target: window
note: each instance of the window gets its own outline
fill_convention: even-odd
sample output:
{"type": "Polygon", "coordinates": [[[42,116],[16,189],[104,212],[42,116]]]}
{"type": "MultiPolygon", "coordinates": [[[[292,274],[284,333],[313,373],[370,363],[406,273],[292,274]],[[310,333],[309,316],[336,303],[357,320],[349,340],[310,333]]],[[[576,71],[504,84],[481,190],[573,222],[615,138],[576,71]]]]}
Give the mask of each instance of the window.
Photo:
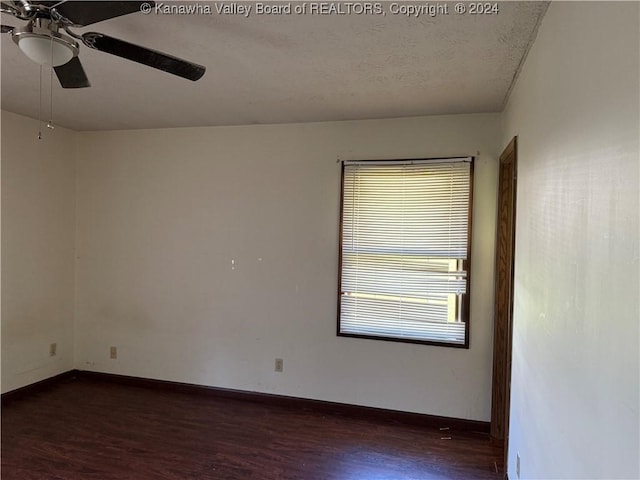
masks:
{"type": "Polygon", "coordinates": [[[469,269],[473,158],[455,158],[447,159],[393,161],[362,161],[342,162],[342,198],[338,335],[444,345],[469,348],[469,269]]]}

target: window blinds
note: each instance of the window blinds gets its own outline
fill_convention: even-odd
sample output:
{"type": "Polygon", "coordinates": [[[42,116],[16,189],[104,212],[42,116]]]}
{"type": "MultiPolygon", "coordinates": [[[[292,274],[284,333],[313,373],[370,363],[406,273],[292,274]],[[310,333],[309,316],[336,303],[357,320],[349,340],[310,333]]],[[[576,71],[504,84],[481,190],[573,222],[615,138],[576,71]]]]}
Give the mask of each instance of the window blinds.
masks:
{"type": "Polygon", "coordinates": [[[413,341],[441,342],[457,345],[466,344],[466,324],[459,316],[462,296],[467,292],[468,275],[466,271],[468,248],[471,187],[471,158],[457,159],[393,162],[346,162],[343,167],[342,237],[339,334],[388,337],[413,341]]]}

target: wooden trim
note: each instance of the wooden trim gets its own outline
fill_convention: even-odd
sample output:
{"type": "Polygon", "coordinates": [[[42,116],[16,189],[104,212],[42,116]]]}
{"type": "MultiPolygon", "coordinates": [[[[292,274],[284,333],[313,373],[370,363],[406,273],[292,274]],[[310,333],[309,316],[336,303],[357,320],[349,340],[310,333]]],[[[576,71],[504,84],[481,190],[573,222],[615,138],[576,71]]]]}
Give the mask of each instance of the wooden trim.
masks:
{"type": "Polygon", "coordinates": [[[504,150],[501,154],[499,158],[500,162],[506,161],[510,155],[514,154],[516,149],[517,143],[517,137],[513,137],[512,139],[504,150]]]}
{"type": "MultiPolygon", "coordinates": [[[[470,349],[468,342],[459,344],[426,340],[422,340],[407,338],[378,335],[357,334],[349,333],[343,333],[338,331],[337,336],[341,337],[363,339],[394,342],[437,346],[454,348],[465,349],[470,349]]],[[[468,338],[468,323],[465,332],[465,338],[468,338]]]]}
{"type": "Polygon", "coordinates": [[[341,161],[341,177],[340,200],[339,225],[338,257],[339,259],[337,297],[336,329],[337,336],[341,336],[340,325],[341,313],[342,281],[342,271],[343,257],[342,253],[343,247],[343,223],[344,199],[345,163],[341,161]]]}
{"type": "Polygon", "coordinates": [[[494,303],[494,334],[491,417],[491,437],[494,442],[504,444],[505,472],[508,459],[508,445],[512,347],[515,240],[517,186],[517,136],[513,138],[500,156],[497,207],[495,275],[494,283],[495,296],[494,303]]]}
{"type": "Polygon", "coordinates": [[[76,371],[76,379],[111,382],[147,388],[218,397],[279,406],[292,409],[311,410],[366,419],[381,420],[427,427],[448,427],[453,430],[468,431],[488,434],[490,429],[490,423],[486,422],[422,414],[318,400],[273,394],[232,389],[169,381],[87,371],[76,371]]]}
{"type": "Polygon", "coordinates": [[[12,390],[1,395],[1,403],[4,407],[6,403],[21,399],[25,396],[31,395],[47,389],[56,384],[64,382],[73,379],[76,373],[76,370],[70,370],[56,375],[19,388],[12,390]]]}
{"type": "Polygon", "coordinates": [[[471,323],[470,321],[471,313],[470,308],[471,286],[471,273],[472,247],[473,205],[474,180],[475,164],[475,157],[471,157],[469,177],[469,203],[467,241],[467,258],[465,267],[467,272],[466,293],[463,298],[463,305],[462,320],[466,323],[465,334],[465,348],[470,349],[470,327],[471,323]]]}
{"type": "Polygon", "coordinates": [[[454,418],[347,404],[343,403],[232,389],[122,375],[78,370],[71,370],[50,378],[2,395],[2,403],[15,400],[27,395],[41,391],[56,384],[67,381],[84,381],[107,382],[144,388],[231,399],[264,404],[280,406],[284,408],[300,410],[310,410],[335,415],[341,415],[371,420],[391,422],[431,428],[447,428],[452,431],[474,432],[488,436],[490,429],[490,422],[454,418]]]}

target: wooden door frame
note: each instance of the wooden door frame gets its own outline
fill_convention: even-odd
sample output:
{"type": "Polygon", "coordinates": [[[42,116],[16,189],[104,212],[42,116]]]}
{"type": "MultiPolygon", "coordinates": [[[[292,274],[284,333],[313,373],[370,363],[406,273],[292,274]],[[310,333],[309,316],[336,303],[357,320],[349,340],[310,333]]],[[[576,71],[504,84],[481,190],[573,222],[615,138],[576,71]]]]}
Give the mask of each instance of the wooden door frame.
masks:
{"type": "Polygon", "coordinates": [[[515,244],[516,198],[517,190],[517,137],[514,137],[507,146],[500,157],[500,173],[498,185],[498,205],[497,210],[495,278],[493,368],[492,385],[491,431],[491,439],[504,445],[504,456],[505,472],[507,471],[510,397],[512,351],[513,293],[515,244]],[[507,181],[511,182],[507,195],[511,196],[510,202],[503,199],[503,184],[507,181]],[[501,257],[504,253],[506,257],[504,277],[500,277],[500,269],[501,257]],[[507,237],[501,250],[501,233],[507,237]],[[506,288],[504,292],[498,291],[501,286],[506,288]],[[506,285],[499,284],[502,278],[506,285]],[[508,180],[503,177],[509,175],[508,180]],[[503,226],[507,231],[502,231],[503,226]]]}

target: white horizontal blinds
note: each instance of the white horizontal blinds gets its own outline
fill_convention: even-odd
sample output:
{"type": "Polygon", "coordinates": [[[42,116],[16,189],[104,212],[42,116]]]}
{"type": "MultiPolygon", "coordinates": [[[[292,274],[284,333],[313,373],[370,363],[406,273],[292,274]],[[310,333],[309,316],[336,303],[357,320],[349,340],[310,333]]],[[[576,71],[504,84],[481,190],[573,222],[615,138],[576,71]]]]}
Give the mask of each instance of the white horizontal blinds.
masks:
{"type": "Polygon", "coordinates": [[[450,160],[400,162],[360,162],[345,164],[343,182],[342,264],[340,328],[341,333],[384,336],[461,344],[465,343],[465,323],[458,321],[459,297],[466,292],[467,273],[459,268],[467,257],[471,159],[450,160]]]}

